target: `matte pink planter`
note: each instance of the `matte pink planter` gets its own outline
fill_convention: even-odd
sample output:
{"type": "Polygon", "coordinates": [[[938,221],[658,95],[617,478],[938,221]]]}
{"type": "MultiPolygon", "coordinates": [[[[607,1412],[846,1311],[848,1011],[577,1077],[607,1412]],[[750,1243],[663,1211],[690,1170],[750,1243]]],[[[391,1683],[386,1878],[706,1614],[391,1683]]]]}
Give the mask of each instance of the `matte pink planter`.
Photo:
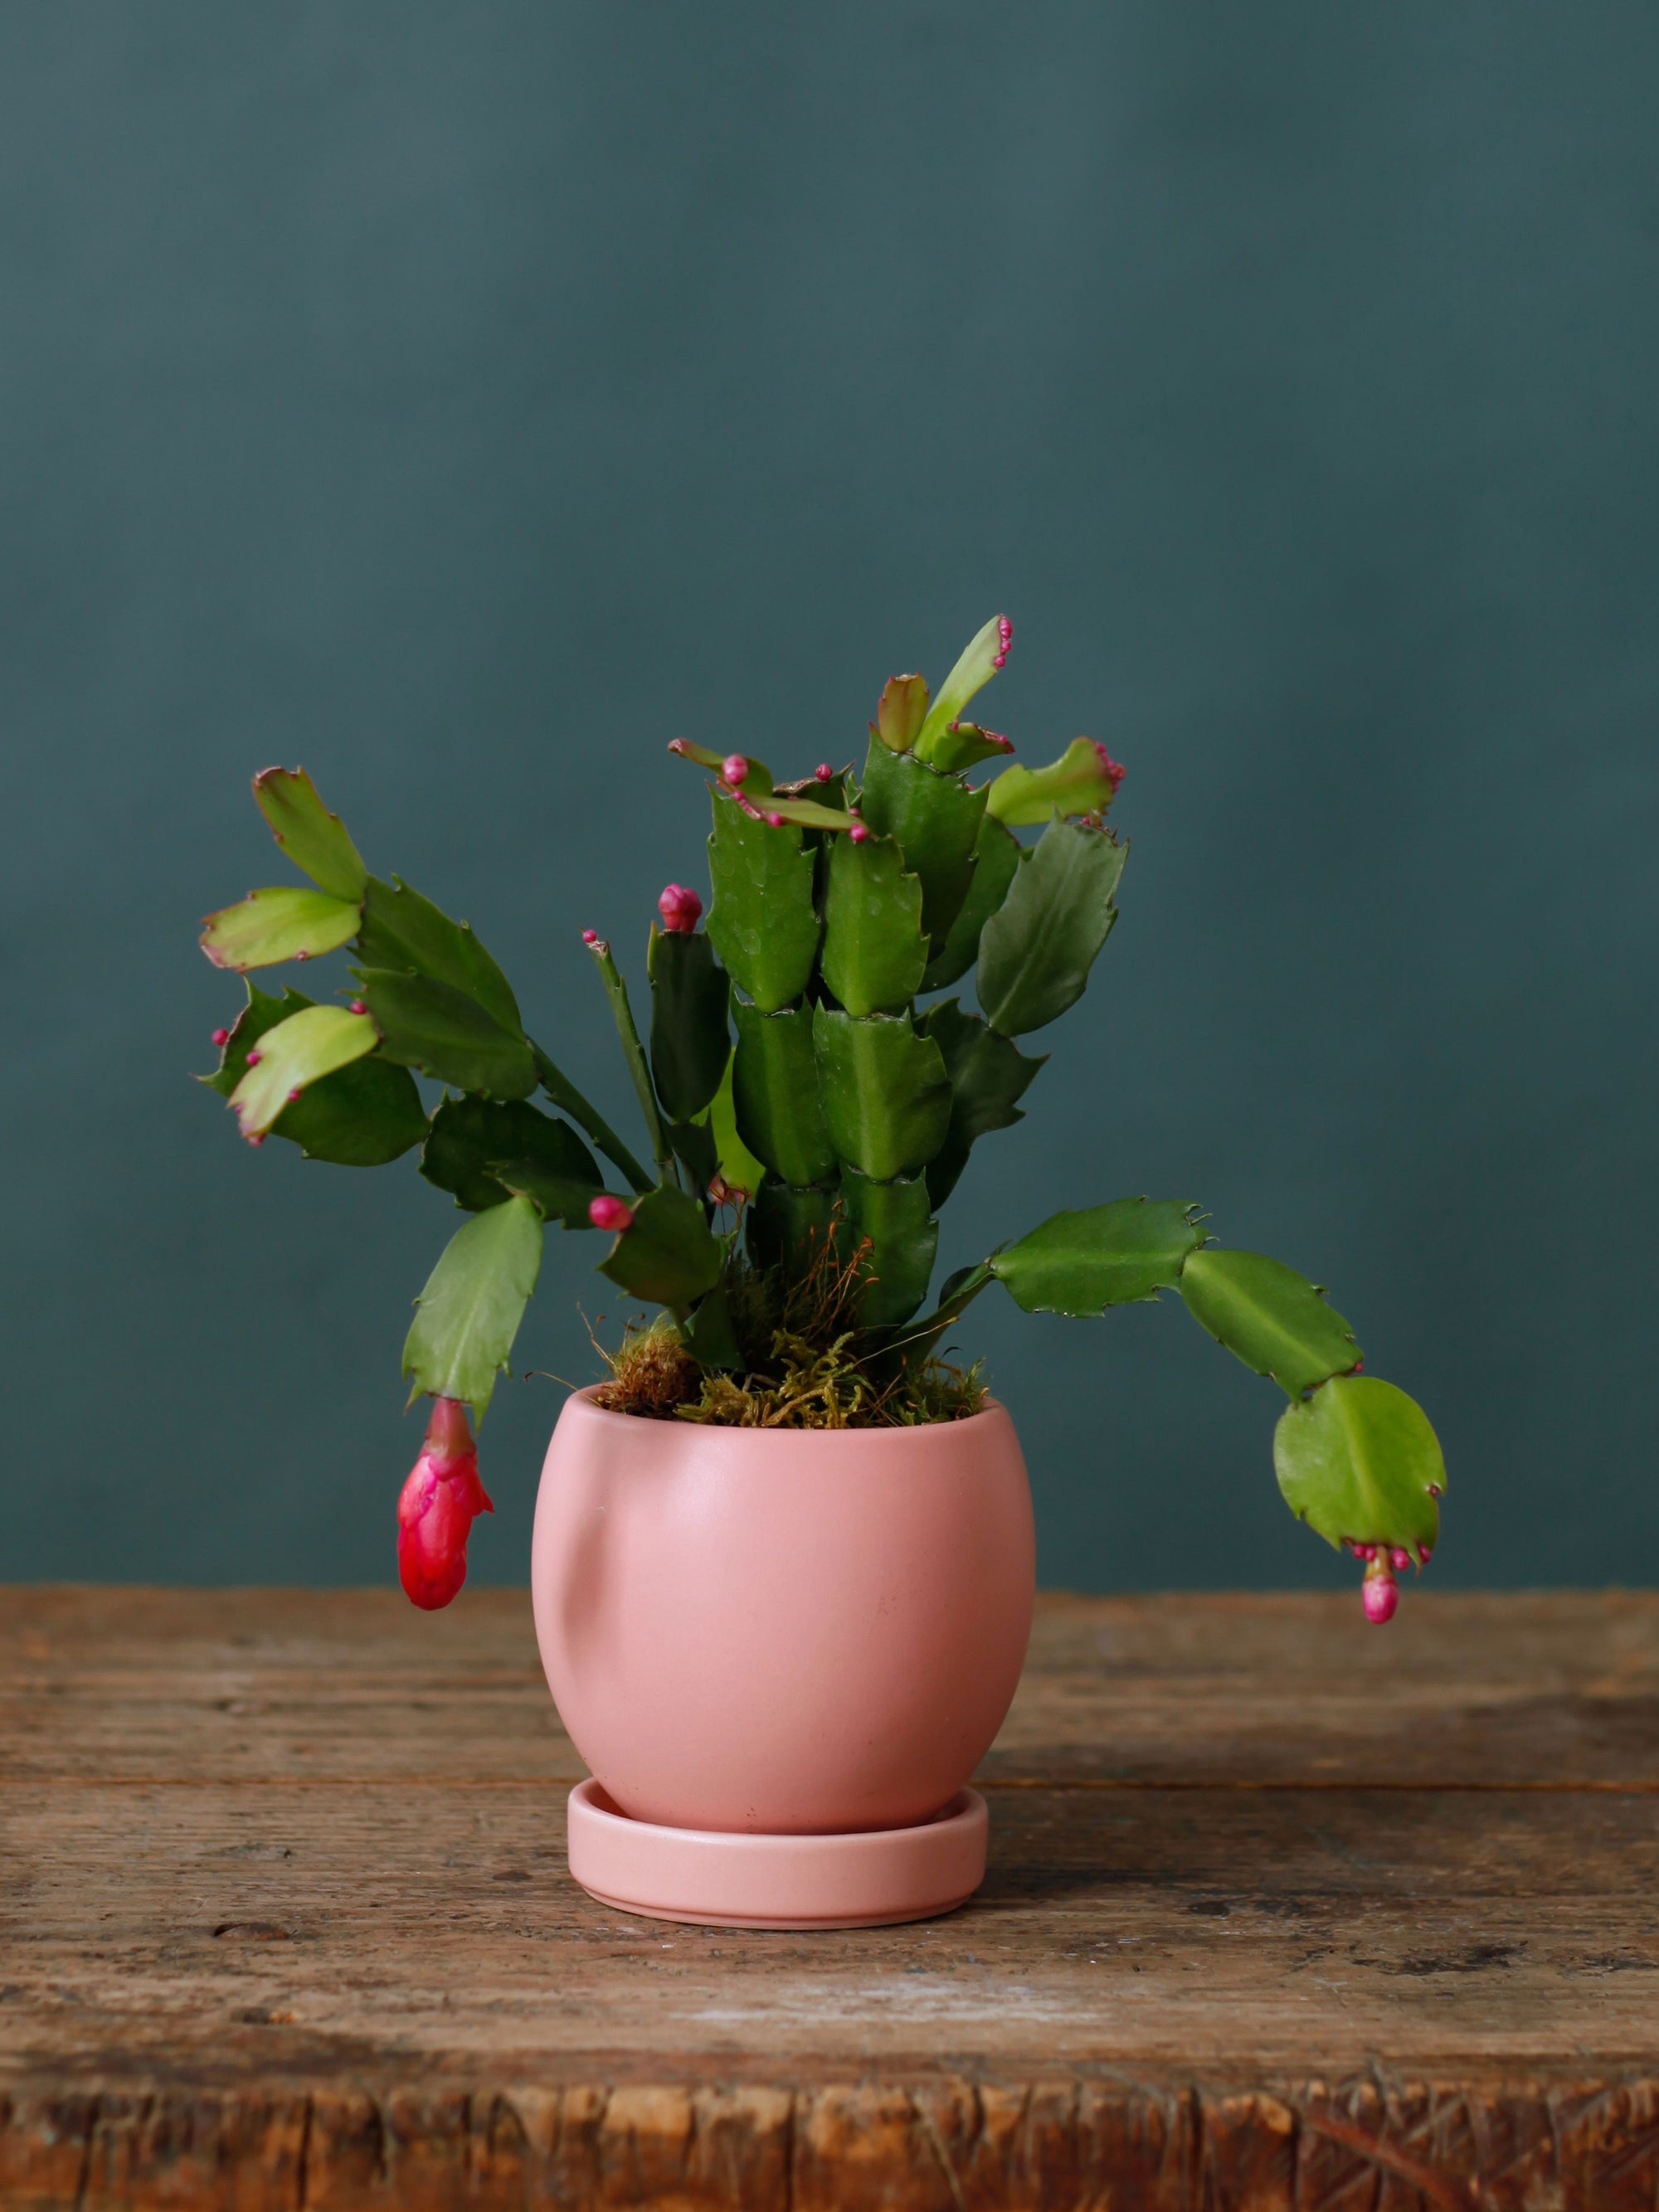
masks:
{"type": "MultiPolygon", "coordinates": [[[[604,1412],[580,1392],[564,1407],[544,1465],[532,1547],[532,1591],[540,1652],[563,1723],[595,1777],[611,1827],[590,1819],[586,1832],[603,1837],[629,1820],[664,1829],[770,1838],[842,1836],[864,1846],[876,1832],[913,1831],[960,1816],[959,1796],[1006,1714],[1025,1655],[1034,1600],[1034,1535],[1027,1475],[1011,1419],[997,1404],[971,1420],[907,1429],[788,1433],[650,1421],[604,1412]]],[[[757,1913],[759,1924],[826,1924],[808,1913],[781,1921],[757,1913]]],[[[675,1913],[665,1893],[632,1908],[675,1913]]],[[[702,1915],[681,1897],[681,1916],[744,1918],[733,1911],[702,1915]]],[[[599,1879],[588,1885],[617,1903],[628,1901],[599,1879]]]]}

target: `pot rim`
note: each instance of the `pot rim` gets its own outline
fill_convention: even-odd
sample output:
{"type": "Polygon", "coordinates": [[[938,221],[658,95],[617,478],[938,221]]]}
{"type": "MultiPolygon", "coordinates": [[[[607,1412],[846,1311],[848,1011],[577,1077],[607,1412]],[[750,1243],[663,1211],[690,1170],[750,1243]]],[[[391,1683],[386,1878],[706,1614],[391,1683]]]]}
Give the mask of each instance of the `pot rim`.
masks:
{"type": "Polygon", "coordinates": [[[585,1418],[632,1431],[641,1428],[668,1429],[684,1437],[727,1440],[745,1439],[734,1449],[842,1449],[868,1444],[872,1439],[918,1441],[957,1433],[964,1437],[1000,1418],[1014,1425],[1004,1402],[990,1395],[981,1413],[945,1421],[848,1428],[768,1429],[722,1424],[659,1421],[647,1416],[619,1413],[592,1403],[592,1393],[604,1385],[597,1382],[573,1390],[559,1416],[578,1400],[582,1401],[585,1418]]]}

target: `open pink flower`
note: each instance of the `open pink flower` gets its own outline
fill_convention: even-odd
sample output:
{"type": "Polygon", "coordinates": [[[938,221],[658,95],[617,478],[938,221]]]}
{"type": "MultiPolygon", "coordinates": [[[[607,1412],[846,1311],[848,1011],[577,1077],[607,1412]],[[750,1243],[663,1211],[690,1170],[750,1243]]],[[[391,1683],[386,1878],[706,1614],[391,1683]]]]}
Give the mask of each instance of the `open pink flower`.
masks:
{"type": "Polygon", "coordinates": [[[457,1400],[436,1397],[421,1452],[399,1497],[398,1553],[400,1582],[410,1600],[422,1609],[434,1610],[447,1606],[463,1587],[466,1574],[466,1546],[472,1522],[479,1513],[495,1510],[478,1478],[477,1453],[464,1405],[457,1400]]]}

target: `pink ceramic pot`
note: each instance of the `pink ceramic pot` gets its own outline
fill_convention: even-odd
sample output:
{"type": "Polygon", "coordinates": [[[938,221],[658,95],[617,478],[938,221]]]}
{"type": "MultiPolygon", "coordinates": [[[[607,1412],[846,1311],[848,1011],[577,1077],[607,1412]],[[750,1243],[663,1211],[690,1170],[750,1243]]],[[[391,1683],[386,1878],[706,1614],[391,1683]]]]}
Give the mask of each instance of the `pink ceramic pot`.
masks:
{"type": "Polygon", "coordinates": [[[929,1820],[961,1791],[1007,1713],[1026,1652],[1034,1601],[1034,1532],[1027,1474],[1011,1418],[994,1402],[973,1419],[913,1428],[784,1432],[648,1420],[602,1411],[578,1392],[562,1410],[544,1467],[532,1543],[532,1595],[541,1656],[563,1723],[611,1802],[633,1819],[688,1829],[781,1834],[891,1829],[929,1820]]]}

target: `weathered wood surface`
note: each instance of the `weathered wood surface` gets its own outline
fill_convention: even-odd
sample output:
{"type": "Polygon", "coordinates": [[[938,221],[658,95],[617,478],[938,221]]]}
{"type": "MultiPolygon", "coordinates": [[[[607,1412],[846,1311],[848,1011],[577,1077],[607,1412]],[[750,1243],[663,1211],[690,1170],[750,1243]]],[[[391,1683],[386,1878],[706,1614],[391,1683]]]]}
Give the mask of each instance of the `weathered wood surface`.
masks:
{"type": "Polygon", "coordinates": [[[1021,1697],[981,1776],[993,1807],[992,1871],[979,1900],[945,1922],[847,1936],[744,1935],[659,1926],[594,1906],[564,1873],[562,1797],[582,1770],[545,1697],[523,1596],[471,1592],[447,1615],[416,1616],[392,1595],[0,1590],[0,2204],[43,2208],[622,2205],[968,2208],[1594,2206],[1600,2212],[1659,2205],[1659,1596],[1411,1597],[1386,1635],[1364,1628],[1355,1599],[1045,1600],[1021,1697]]]}

